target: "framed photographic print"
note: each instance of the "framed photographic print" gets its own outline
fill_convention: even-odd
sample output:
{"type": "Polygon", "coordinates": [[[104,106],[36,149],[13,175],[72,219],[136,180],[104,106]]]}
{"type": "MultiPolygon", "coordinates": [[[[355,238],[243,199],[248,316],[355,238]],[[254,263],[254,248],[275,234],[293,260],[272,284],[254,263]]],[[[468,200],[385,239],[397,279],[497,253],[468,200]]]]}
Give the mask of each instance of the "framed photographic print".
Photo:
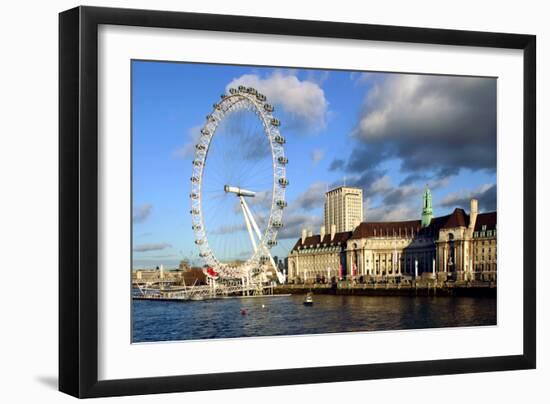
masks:
{"type": "Polygon", "coordinates": [[[60,331],[59,390],[80,398],[535,368],[536,361],[535,198],[535,36],[524,35],[188,13],[80,7],[60,13],[60,331]]]}

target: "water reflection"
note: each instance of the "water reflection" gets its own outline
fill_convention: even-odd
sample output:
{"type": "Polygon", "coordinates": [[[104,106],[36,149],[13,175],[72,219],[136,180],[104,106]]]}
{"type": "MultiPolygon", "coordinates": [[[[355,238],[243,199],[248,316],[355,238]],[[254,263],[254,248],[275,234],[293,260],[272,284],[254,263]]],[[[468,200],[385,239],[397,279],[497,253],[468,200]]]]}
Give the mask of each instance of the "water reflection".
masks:
{"type": "Polygon", "coordinates": [[[496,325],[496,298],[462,297],[382,297],[315,295],[315,304],[311,307],[303,306],[303,296],[296,296],[246,299],[227,299],[185,302],[133,301],[133,342],[222,338],[308,334],[359,331],[390,330],[491,325],[496,325]],[[243,307],[246,311],[246,315],[240,314],[243,307]]]}

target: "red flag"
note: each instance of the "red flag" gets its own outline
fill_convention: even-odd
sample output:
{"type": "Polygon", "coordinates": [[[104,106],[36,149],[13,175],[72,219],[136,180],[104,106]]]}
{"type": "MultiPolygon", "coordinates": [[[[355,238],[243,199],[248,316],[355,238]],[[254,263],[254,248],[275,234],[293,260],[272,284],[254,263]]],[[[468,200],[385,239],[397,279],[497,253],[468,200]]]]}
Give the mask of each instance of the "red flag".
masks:
{"type": "Polygon", "coordinates": [[[208,276],[213,279],[217,279],[219,276],[219,275],[213,268],[209,267],[205,270],[202,271],[208,276]]]}

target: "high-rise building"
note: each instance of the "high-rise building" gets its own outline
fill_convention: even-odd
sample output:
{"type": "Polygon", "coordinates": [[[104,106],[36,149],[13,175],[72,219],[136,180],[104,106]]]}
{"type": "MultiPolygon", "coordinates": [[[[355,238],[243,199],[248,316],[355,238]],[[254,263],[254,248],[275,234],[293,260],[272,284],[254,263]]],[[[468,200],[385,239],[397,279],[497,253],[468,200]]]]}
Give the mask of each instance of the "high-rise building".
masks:
{"type": "Polygon", "coordinates": [[[325,223],[325,228],[328,232],[332,228],[332,224],[336,226],[336,233],[352,231],[363,221],[363,200],[362,189],[350,187],[341,186],[325,193],[325,207],[324,211],[325,223]]]}

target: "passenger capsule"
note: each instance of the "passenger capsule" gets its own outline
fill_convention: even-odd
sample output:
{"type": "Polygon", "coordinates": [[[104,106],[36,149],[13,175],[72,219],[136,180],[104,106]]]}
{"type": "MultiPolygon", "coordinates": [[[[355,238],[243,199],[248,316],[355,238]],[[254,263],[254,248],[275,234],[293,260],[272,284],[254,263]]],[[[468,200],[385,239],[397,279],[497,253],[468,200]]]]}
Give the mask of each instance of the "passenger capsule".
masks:
{"type": "Polygon", "coordinates": [[[210,134],[210,133],[207,129],[203,128],[202,130],[201,128],[201,134],[205,136],[211,135],[210,134]]]}
{"type": "Polygon", "coordinates": [[[230,88],[229,91],[229,93],[233,95],[237,93],[237,89],[233,88],[230,88]]]}
{"type": "Polygon", "coordinates": [[[275,228],[280,228],[284,225],[281,222],[277,221],[276,221],[272,223],[272,226],[275,228]]]}
{"type": "Polygon", "coordinates": [[[198,194],[194,193],[191,193],[190,196],[190,198],[194,199],[198,199],[198,194]]]}
{"type": "Polygon", "coordinates": [[[200,245],[202,245],[204,242],[204,240],[200,239],[196,240],[195,239],[195,244],[200,245]]]}
{"type": "Polygon", "coordinates": [[[280,120],[276,119],[277,118],[272,118],[271,121],[271,125],[278,127],[279,127],[281,123],[280,120]]]}
{"type": "Polygon", "coordinates": [[[199,256],[204,258],[205,257],[206,257],[210,254],[203,252],[202,252],[198,254],[200,255],[199,256]]]}
{"type": "Polygon", "coordinates": [[[239,86],[238,87],[238,91],[241,92],[246,92],[246,87],[242,85],[241,85],[239,86]]]}
{"type": "Polygon", "coordinates": [[[194,160],[193,163],[193,165],[201,167],[199,166],[202,166],[202,161],[198,160],[194,160]]]}
{"type": "Polygon", "coordinates": [[[199,225],[193,225],[192,228],[194,230],[200,230],[201,228],[201,226],[199,225]]]}
{"type": "Polygon", "coordinates": [[[200,182],[198,181],[200,180],[196,177],[191,177],[191,182],[196,183],[200,182]]]}
{"type": "Polygon", "coordinates": [[[281,208],[283,208],[287,207],[287,202],[283,200],[277,200],[276,203],[277,206],[281,208]]]}
{"type": "Polygon", "coordinates": [[[274,107],[270,104],[264,104],[264,109],[268,112],[272,112],[274,111],[274,107]]]}
{"type": "Polygon", "coordinates": [[[288,185],[289,183],[287,179],[285,178],[280,178],[278,182],[279,182],[280,185],[284,187],[288,185]]]}
{"type": "Polygon", "coordinates": [[[198,215],[199,214],[199,210],[197,209],[191,209],[190,212],[190,214],[194,215],[198,215]]]}
{"type": "Polygon", "coordinates": [[[277,157],[279,158],[277,159],[280,164],[287,164],[288,162],[288,158],[287,158],[283,156],[279,156],[281,157],[277,157]]]}
{"type": "Polygon", "coordinates": [[[266,96],[260,93],[258,93],[257,92],[256,97],[259,101],[264,102],[266,101],[266,96]]]}
{"type": "Polygon", "coordinates": [[[219,110],[221,109],[221,107],[218,103],[214,103],[213,106],[214,109],[219,110]]]}
{"type": "Polygon", "coordinates": [[[269,240],[267,244],[268,244],[269,247],[273,247],[277,245],[277,241],[273,240],[269,240]]]}
{"type": "Polygon", "coordinates": [[[285,143],[285,138],[281,135],[276,135],[274,139],[276,143],[281,144],[281,145],[285,143]]]}
{"type": "Polygon", "coordinates": [[[197,150],[205,150],[206,147],[202,144],[198,144],[195,146],[197,150]]]}
{"type": "Polygon", "coordinates": [[[248,86],[247,91],[250,94],[255,95],[257,94],[257,90],[252,87],[249,87],[248,86]]]}

